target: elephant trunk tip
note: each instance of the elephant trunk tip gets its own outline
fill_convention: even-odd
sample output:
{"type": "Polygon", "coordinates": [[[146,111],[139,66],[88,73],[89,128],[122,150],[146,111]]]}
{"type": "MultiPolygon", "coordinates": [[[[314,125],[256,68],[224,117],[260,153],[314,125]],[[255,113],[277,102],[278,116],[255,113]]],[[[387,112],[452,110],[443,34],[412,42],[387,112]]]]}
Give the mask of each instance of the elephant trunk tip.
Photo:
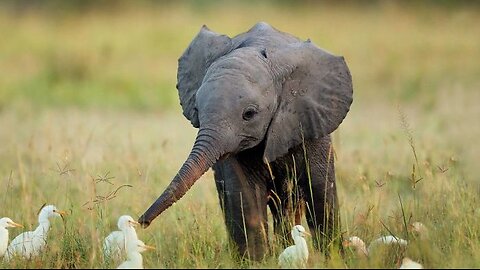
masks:
{"type": "Polygon", "coordinates": [[[146,220],[144,216],[141,216],[138,221],[140,223],[141,227],[145,229],[146,228],[150,226],[151,222],[150,220],[146,220]]]}

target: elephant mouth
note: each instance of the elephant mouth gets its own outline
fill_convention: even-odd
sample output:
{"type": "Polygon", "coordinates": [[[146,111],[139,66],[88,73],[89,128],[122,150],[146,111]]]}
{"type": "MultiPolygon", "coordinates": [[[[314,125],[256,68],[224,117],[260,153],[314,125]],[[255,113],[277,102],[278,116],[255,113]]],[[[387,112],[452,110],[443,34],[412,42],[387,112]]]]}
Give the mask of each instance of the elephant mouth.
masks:
{"type": "Polygon", "coordinates": [[[220,156],[218,160],[224,160],[228,158],[231,154],[232,153],[227,153],[225,154],[221,156],[220,156]]]}
{"type": "Polygon", "coordinates": [[[241,142],[240,140],[239,147],[240,151],[243,150],[253,147],[260,141],[260,139],[256,137],[249,135],[244,134],[240,134],[241,142]]]}

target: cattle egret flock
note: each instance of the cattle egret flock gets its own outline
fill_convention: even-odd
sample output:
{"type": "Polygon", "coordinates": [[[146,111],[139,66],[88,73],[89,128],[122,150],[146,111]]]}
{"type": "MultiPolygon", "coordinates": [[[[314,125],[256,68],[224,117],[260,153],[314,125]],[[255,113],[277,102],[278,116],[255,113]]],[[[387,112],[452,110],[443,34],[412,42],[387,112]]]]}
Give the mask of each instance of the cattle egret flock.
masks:
{"type": "Polygon", "coordinates": [[[362,239],[356,236],[353,236],[343,242],[343,245],[347,247],[351,247],[356,251],[358,255],[366,256],[369,257],[373,250],[381,245],[393,245],[395,244],[399,246],[406,247],[408,243],[406,240],[392,236],[391,234],[387,236],[383,236],[372,241],[366,249],[366,245],[362,239]]]}
{"type": "MultiPolygon", "coordinates": [[[[373,240],[367,248],[365,243],[362,239],[357,236],[352,236],[343,242],[343,247],[350,247],[356,252],[357,256],[367,258],[372,254],[375,249],[381,246],[391,246],[395,245],[399,247],[406,248],[408,244],[408,241],[391,235],[383,236],[373,240]]],[[[417,237],[421,239],[425,238],[428,232],[426,226],[419,222],[415,222],[410,225],[409,230],[417,237]]],[[[407,257],[403,257],[400,269],[422,269],[423,266],[407,257]]]]}
{"type": "Polygon", "coordinates": [[[391,235],[383,236],[372,241],[366,249],[366,245],[362,239],[356,236],[353,236],[343,242],[344,247],[352,247],[356,251],[358,255],[366,256],[366,257],[370,256],[373,250],[381,245],[391,245],[389,246],[397,245],[402,247],[406,247],[408,243],[407,241],[403,239],[397,238],[391,235]]]}
{"type": "Polygon", "coordinates": [[[3,257],[7,249],[8,245],[9,233],[7,228],[16,227],[23,227],[23,226],[14,222],[9,218],[5,217],[0,219],[0,257],[3,257]]]}
{"type": "Polygon", "coordinates": [[[310,234],[306,232],[304,227],[301,225],[296,225],[292,228],[291,235],[294,241],[294,245],[288,247],[279,255],[278,260],[278,265],[282,268],[305,268],[308,258],[309,253],[308,248],[306,241],[304,237],[310,235],[310,234]]]}
{"type": "MultiPolygon", "coordinates": [[[[66,213],[58,209],[52,205],[46,205],[40,211],[38,217],[38,227],[33,231],[24,232],[20,234],[11,241],[10,245],[8,245],[9,235],[8,228],[23,226],[6,217],[0,219],[0,257],[3,257],[5,262],[8,262],[13,256],[18,255],[26,259],[30,259],[36,256],[39,256],[46,246],[47,236],[50,226],[50,218],[57,217],[63,217],[66,213]]],[[[117,226],[119,230],[111,233],[104,239],[103,248],[105,259],[112,259],[127,258],[118,267],[118,269],[143,269],[143,259],[141,253],[155,248],[146,244],[138,238],[135,227],[140,224],[128,215],[123,215],[118,218],[117,226]]],[[[306,268],[309,254],[306,240],[304,237],[310,235],[302,225],[295,225],[291,231],[291,235],[294,241],[294,245],[288,247],[278,256],[278,265],[282,268],[306,268]]],[[[343,242],[343,246],[353,248],[356,252],[358,256],[367,258],[371,256],[372,250],[379,246],[384,245],[388,246],[395,245],[405,247],[409,244],[406,240],[390,235],[380,237],[372,241],[367,249],[365,242],[360,238],[356,236],[352,236],[343,242]]],[[[428,231],[425,225],[419,222],[415,222],[410,225],[409,230],[418,237],[424,238],[428,231]]],[[[401,261],[400,269],[423,269],[422,265],[405,256],[401,261]]]]}
{"type": "Polygon", "coordinates": [[[47,205],[42,208],[39,214],[38,219],[39,224],[37,228],[33,231],[24,232],[13,239],[8,247],[3,260],[9,261],[12,256],[16,255],[20,255],[26,259],[29,259],[38,256],[45,247],[46,246],[47,234],[49,230],[50,226],[49,218],[56,217],[60,217],[65,215],[65,212],[58,210],[55,206],[51,205],[47,205]]]}

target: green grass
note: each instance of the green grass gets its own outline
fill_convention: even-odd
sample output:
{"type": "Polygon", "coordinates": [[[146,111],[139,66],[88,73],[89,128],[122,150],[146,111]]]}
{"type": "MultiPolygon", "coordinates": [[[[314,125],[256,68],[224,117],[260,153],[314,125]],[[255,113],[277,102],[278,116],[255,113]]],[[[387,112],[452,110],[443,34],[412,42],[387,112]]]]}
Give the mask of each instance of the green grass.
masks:
{"type": "MultiPolygon", "coordinates": [[[[29,230],[36,226],[38,209],[45,201],[70,212],[65,221],[53,219],[47,252],[40,259],[28,262],[18,260],[8,263],[0,262],[2,268],[116,267],[118,262],[103,263],[101,248],[102,239],[115,228],[118,217],[126,213],[138,218],[166,187],[188,154],[196,133],[181,113],[175,88],[177,60],[203,23],[215,31],[233,36],[246,30],[258,21],[265,21],[282,30],[312,41],[331,52],[345,56],[354,80],[354,102],[346,119],[333,135],[336,155],[336,170],[342,225],[345,236],[357,235],[368,242],[390,231],[406,239],[405,221],[420,221],[430,228],[430,239],[425,242],[414,240],[406,251],[407,255],[431,268],[480,267],[479,158],[480,110],[479,106],[480,40],[480,11],[475,7],[400,6],[389,2],[368,6],[335,6],[331,4],[297,6],[287,5],[274,6],[270,3],[259,5],[208,5],[202,8],[194,5],[159,5],[154,8],[137,7],[63,14],[33,11],[15,15],[6,9],[0,9],[0,31],[8,39],[0,43],[0,182],[2,187],[0,216],[8,216],[29,230]],[[105,196],[126,184],[133,186],[120,188],[114,198],[94,204],[95,195],[105,196]],[[96,180],[111,176],[110,183],[96,180]]],[[[144,253],[144,265],[149,268],[179,268],[276,267],[276,258],[282,248],[274,245],[274,253],[261,263],[238,265],[232,257],[211,171],[208,171],[182,199],[163,214],[146,230],[138,229],[139,238],[158,248],[155,252],[144,253]]],[[[395,267],[394,262],[385,262],[377,257],[365,262],[350,253],[344,261],[335,256],[324,265],[323,256],[311,248],[309,268],[395,267]]],[[[10,239],[20,233],[21,229],[11,229],[10,239]]]]}

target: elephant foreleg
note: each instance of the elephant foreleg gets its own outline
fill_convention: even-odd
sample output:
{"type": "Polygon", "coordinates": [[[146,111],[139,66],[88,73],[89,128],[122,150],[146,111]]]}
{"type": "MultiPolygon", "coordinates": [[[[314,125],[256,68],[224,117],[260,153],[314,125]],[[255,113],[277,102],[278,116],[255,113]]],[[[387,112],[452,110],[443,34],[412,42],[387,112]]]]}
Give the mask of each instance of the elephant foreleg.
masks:
{"type": "Polygon", "coordinates": [[[230,158],[217,162],[214,167],[215,179],[225,217],[225,222],[231,238],[235,243],[240,256],[255,260],[261,260],[268,248],[267,199],[267,190],[265,184],[261,181],[254,181],[251,175],[247,174],[245,169],[235,158],[230,158]]]}

